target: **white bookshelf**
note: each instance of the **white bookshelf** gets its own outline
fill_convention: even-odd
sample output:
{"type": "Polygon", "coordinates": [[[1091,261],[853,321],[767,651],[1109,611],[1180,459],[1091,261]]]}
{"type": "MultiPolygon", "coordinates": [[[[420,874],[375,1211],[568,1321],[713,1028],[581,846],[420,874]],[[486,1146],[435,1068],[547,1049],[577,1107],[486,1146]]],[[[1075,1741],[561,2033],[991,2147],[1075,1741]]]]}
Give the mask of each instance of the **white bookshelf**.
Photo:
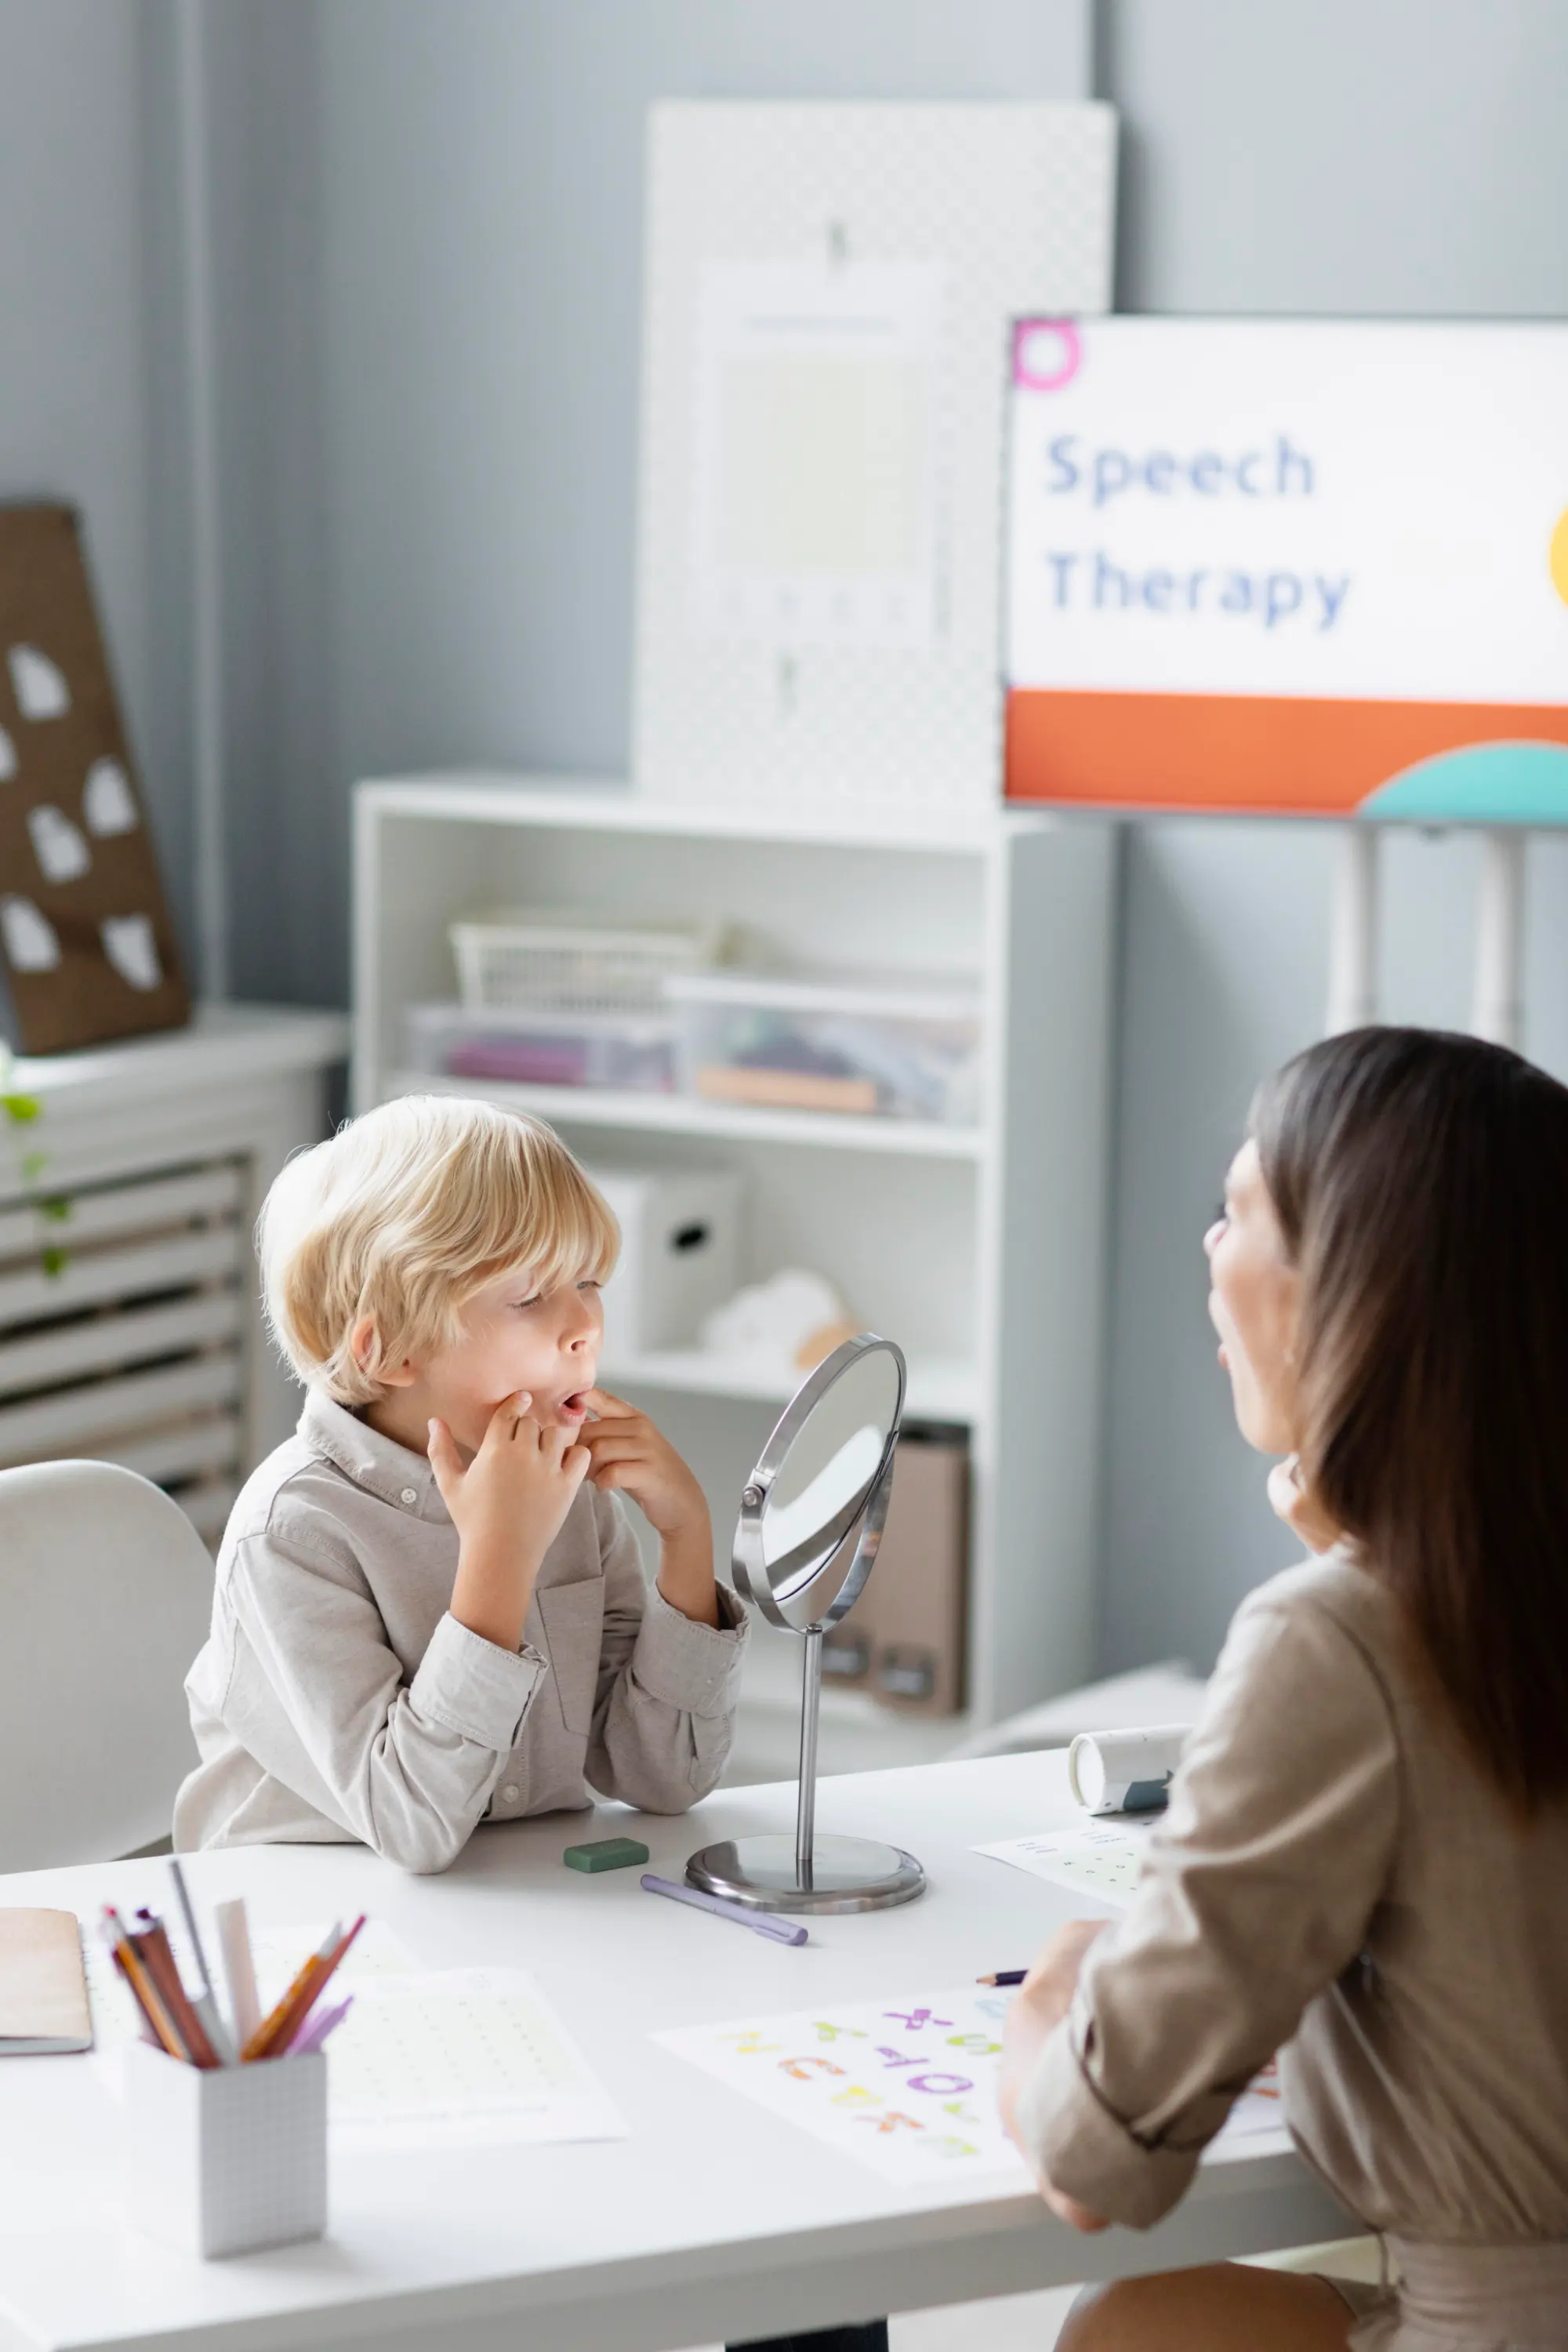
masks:
{"type": "MultiPolygon", "coordinates": [[[[985,1138],[981,1129],[931,1124],[912,1120],[723,1105],[679,1096],[492,1081],[485,1083],[486,1097],[531,1111],[554,1124],[568,1123],[582,1129],[621,1129],[808,1146],[813,1148],[921,1158],[978,1160],[984,1154],[985,1138]]],[[[409,1070],[392,1071],[389,1092],[472,1093],[475,1082],[409,1070]]]]}
{"type": "MultiPolygon", "coordinates": [[[[910,1416],[967,1425],[973,1472],[968,1717],[934,1722],[897,1716],[855,1692],[825,1695],[826,1769],[940,1754],[966,1730],[1083,1680],[1091,1662],[1107,1173],[1113,844],[1110,827],[1033,811],[800,814],[652,803],[611,783],[438,774],[362,783],[355,806],[354,1096],[360,1108],[411,1089],[478,1092],[546,1116],[582,1156],[656,1164],[690,1158],[739,1168],[749,1184],[743,1277],[805,1264],[837,1281],[862,1322],[900,1340],[910,1362],[910,1416]],[[447,924],[478,908],[509,902],[736,924],[748,950],[792,963],[979,977],[985,1072],[979,1122],[962,1127],[729,1106],[689,1097],[432,1078],[407,1066],[405,1008],[457,994],[447,924]]],[[[605,1363],[604,1379],[654,1410],[704,1478],[723,1561],[742,1485],[788,1385],[750,1365],[685,1349],[605,1363]]],[[[797,1644],[756,1627],[738,1751],[760,1773],[791,1767],[797,1644]]]]}

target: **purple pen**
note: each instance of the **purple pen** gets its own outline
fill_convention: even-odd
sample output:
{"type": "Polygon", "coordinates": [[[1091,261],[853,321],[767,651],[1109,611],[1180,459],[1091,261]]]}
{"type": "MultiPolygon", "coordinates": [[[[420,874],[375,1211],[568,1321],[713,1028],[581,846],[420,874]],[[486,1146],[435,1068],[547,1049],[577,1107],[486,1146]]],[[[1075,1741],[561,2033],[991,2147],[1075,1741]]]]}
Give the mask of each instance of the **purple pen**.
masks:
{"type": "Polygon", "coordinates": [[[329,2036],[342,2021],[353,2005],[353,1997],[351,1993],[340,2002],[327,2010],[307,2016],[289,2047],[287,2055],[310,2054],[321,2050],[329,2036]]]}
{"type": "Polygon", "coordinates": [[[700,1891],[682,1883],[672,1882],[650,1873],[644,1873],[639,1882],[644,1889],[705,1910],[777,1942],[795,1947],[808,1942],[807,1927],[763,1913],[755,1913],[732,1901],[700,1891]]]}

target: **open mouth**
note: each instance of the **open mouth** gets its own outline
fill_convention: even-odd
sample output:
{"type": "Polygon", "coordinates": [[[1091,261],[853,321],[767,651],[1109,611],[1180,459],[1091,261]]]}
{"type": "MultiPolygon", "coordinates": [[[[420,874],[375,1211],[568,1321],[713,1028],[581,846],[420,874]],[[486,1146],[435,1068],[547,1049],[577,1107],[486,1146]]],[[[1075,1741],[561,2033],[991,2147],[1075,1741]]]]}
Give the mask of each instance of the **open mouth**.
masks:
{"type": "Polygon", "coordinates": [[[581,1421],[586,1418],[589,1410],[586,1389],[568,1394],[561,1400],[556,1408],[557,1416],[563,1421],[581,1421]]]}

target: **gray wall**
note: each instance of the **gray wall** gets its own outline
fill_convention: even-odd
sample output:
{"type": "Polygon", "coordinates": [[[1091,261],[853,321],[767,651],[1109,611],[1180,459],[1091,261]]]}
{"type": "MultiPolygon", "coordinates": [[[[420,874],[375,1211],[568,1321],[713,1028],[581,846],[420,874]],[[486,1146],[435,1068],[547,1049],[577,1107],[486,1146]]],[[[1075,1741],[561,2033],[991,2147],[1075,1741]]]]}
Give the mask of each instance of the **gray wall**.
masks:
{"type": "Polygon", "coordinates": [[[63,497],[79,507],[132,744],[138,755],[183,938],[189,939],[189,831],[181,709],[172,695],[160,614],[160,521],[154,510],[153,373],[147,303],[154,221],[147,176],[141,10],[120,0],[0,0],[0,498],[63,497]]]}
{"type": "MultiPolygon", "coordinates": [[[[1122,108],[1126,146],[1119,273],[1122,307],[1166,310],[1568,313],[1568,150],[1560,134],[1568,16],[1553,0],[1319,0],[1310,12],[1232,0],[209,0],[226,515],[233,962],[237,987],[280,998],[342,1002],[346,981],[347,794],[355,773],[467,760],[588,773],[623,769],[627,740],[643,111],[659,95],[997,97],[1108,95],[1122,108]]],[[[1125,877],[1102,1648],[1108,1665],[1173,1651],[1207,1663],[1237,1597],[1289,1553],[1231,1425],[1204,1317],[1199,1238],[1257,1076],[1312,1034],[1321,1016],[1328,842],[1310,827],[1161,824],[1131,828],[1125,877]]],[[[172,144],[172,0],[0,0],[0,493],[59,488],[81,500],[176,906],[188,918],[189,835],[177,223],[172,144]]],[[[1390,860],[1386,1010],[1431,1021],[1463,1018],[1475,858],[1468,843],[1405,839],[1390,860]]],[[[1568,1074],[1568,844],[1531,849],[1533,1050],[1568,1074]]]]}

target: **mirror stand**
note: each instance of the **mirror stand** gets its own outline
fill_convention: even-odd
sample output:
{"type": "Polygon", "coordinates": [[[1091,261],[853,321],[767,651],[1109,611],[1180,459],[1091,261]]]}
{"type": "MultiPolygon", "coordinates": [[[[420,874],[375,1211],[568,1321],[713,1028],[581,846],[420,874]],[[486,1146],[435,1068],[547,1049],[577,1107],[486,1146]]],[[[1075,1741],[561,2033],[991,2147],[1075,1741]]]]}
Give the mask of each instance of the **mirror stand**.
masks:
{"type": "MultiPolygon", "coordinates": [[[[805,1385],[775,1429],[743,1495],[734,1551],[737,1586],[773,1622],[803,1637],[799,1783],[795,1835],[757,1835],[713,1843],[689,1857],[686,1878],[697,1888],[758,1910],[845,1914],[893,1906],[917,1897],[926,1885],[921,1864],[903,1849],[874,1840],[816,1832],[816,1761],[825,1630],[847,1613],[870,1573],[887,1512],[903,1390],[903,1357],[890,1343],[867,1334],[839,1348],[805,1385]],[[892,1386],[881,1400],[868,1476],[858,1469],[846,1500],[818,1475],[807,1490],[828,1513],[816,1535],[771,1559],[764,1523],[771,1505],[795,1532],[801,1500],[789,1501],[787,1463],[812,1416],[827,1412],[837,1382],[847,1398],[869,1361],[892,1386]]],[[[848,1412],[843,1428],[855,1431],[837,1461],[848,1461],[866,1434],[864,1404],[848,1412]]],[[[809,1467],[819,1467],[818,1456],[806,1454],[809,1467]]]]}
{"type": "Polygon", "coordinates": [[[889,1907],[914,1899],[924,1888],[922,1865],[905,1850],[877,1841],[835,1834],[817,1835],[815,1829],[817,1731],[822,1674],[823,1625],[805,1630],[799,1781],[795,1835],[759,1835],[718,1843],[695,1853],[688,1863],[687,1878],[700,1889],[755,1909],[845,1914],[889,1907]]]}

